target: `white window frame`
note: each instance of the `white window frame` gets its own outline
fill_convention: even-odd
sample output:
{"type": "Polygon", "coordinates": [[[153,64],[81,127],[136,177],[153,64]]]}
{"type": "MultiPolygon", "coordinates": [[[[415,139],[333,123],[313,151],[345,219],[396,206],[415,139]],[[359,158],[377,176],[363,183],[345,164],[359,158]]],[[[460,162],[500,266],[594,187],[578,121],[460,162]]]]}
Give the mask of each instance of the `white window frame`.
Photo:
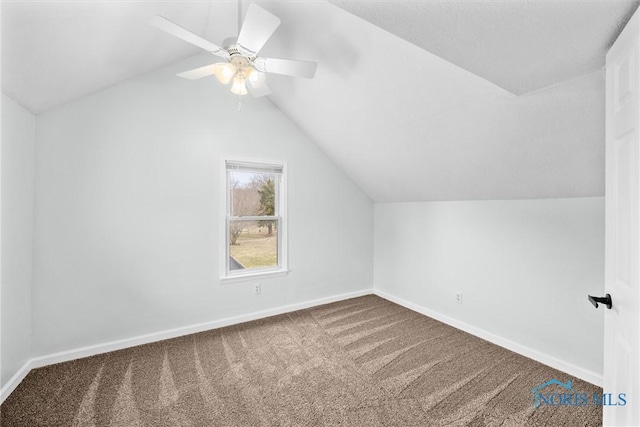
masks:
{"type": "Polygon", "coordinates": [[[221,244],[219,266],[221,284],[246,281],[265,278],[283,276],[288,274],[287,214],[287,164],[283,161],[279,161],[223,156],[221,164],[222,175],[221,179],[220,206],[220,224],[220,240],[221,244]],[[231,217],[231,205],[229,183],[230,170],[228,164],[249,166],[254,165],[258,171],[276,167],[282,170],[279,181],[279,186],[276,190],[276,211],[274,216],[244,217],[231,217]],[[274,267],[258,268],[243,270],[229,270],[230,221],[240,219],[249,221],[254,220],[274,219],[278,221],[278,265],[274,267]]]}

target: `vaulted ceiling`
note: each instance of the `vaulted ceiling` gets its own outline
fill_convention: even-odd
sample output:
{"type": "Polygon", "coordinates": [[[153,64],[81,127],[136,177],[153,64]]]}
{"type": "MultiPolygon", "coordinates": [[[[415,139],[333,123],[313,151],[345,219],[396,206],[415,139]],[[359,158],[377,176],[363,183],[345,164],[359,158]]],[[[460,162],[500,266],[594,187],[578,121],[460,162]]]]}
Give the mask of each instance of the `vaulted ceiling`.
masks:
{"type": "Polygon", "coordinates": [[[528,1],[429,1],[373,2],[346,0],[330,0],[336,5],[442,58],[519,95],[570,79],[603,66],[605,53],[637,6],[637,2],[627,1],[560,0],[528,1]]]}
{"type": "MultiPolygon", "coordinates": [[[[604,82],[602,70],[605,53],[638,5],[636,1],[457,1],[401,2],[321,1],[259,2],[282,20],[282,24],[261,53],[267,56],[315,60],[321,64],[313,81],[269,75],[270,99],[336,161],[376,202],[403,201],[593,196],[604,194],[604,82]]],[[[146,25],[149,18],[159,13],[204,37],[218,43],[237,32],[236,2],[44,2],[2,2],[2,92],[37,114],[197,53],[198,49],[146,25]]],[[[203,66],[219,58],[201,54],[203,66]]]]}

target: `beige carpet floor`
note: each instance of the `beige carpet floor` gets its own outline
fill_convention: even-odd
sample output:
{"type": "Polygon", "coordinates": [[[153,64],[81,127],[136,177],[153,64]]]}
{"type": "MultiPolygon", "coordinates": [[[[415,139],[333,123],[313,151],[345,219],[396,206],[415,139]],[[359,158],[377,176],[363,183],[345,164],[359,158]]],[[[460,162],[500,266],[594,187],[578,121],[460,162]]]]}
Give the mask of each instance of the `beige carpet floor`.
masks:
{"type": "Polygon", "coordinates": [[[571,380],[574,392],[602,393],[601,389],[446,325],[375,296],[365,296],[283,315],[33,370],[0,407],[2,427],[25,426],[363,426],[582,426],[601,425],[601,407],[543,406],[534,409],[532,389],[550,379],[571,380]]]}

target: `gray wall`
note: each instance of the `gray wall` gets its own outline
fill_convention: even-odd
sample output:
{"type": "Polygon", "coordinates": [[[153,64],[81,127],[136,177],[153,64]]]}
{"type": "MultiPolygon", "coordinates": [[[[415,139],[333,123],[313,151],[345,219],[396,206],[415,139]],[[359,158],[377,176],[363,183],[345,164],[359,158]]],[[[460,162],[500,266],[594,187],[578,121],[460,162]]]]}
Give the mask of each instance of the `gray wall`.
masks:
{"type": "Polygon", "coordinates": [[[176,73],[202,65],[210,58],[199,56],[129,81],[38,116],[38,150],[36,160],[36,199],[34,287],[34,356],[157,332],[370,288],[373,281],[373,202],[267,99],[243,99],[243,111],[237,111],[237,99],[213,79],[190,81],[175,77],[176,73]],[[253,296],[253,281],[220,285],[218,263],[221,244],[219,206],[223,202],[221,156],[230,155],[288,162],[289,264],[289,276],[261,280],[262,294],[253,296]]]}
{"type": "Polygon", "coordinates": [[[374,288],[390,294],[531,349],[592,373],[602,376],[603,362],[603,311],[594,309],[587,301],[587,293],[602,294],[604,286],[604,198],[594,198],[375,204],[375,225],[374,288]],[[456,291],[462,292],[462,305],[455,302],[456,291]]]}
{"type": "Polygon", "coordinates": [[[28,359],[30,355],[31,335],[31,296],[33,245],[34,162],[35,156],[35,117],[12,100],[3,94],[2,99],[2,112],[1,181],[2,206],[1,291],[1,374],[0,385],[4,386],[28,359]]]}

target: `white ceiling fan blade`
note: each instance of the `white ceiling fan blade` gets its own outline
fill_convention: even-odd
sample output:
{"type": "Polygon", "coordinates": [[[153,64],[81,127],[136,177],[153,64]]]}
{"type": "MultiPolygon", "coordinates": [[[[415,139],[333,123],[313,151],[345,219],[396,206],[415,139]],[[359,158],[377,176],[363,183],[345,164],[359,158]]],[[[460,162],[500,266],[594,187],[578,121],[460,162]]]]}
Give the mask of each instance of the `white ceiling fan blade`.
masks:
{"type": "Polygon", "coordinates": [[[260,50],[275,31],[280,24],[280,19],[257,5],[251,3],[248,9],[241,29],[238,38],[237,43],[243,47],[256,53],[260,50]]]}
{"type": "Polygon", "coordinates": [[[268,95],[272,93],[268,86],[263,82],[259,84],[254,83],[249,79],[246,80],[247,84],[246,87],[253,97],[260,97],[268,95]]]}
{"type": "Polygon", "coordinates": [[[188,79],[193,80],[199,79],[210,75],[214,75],[218,64],[213,64],[204,66],[177,74],[177,76],[188,79]]]}
{"type": "Polygon", "coordinates": [[[317,68],[317,63],[315,62],[293,60],[259,57],[254,60],[254,66],[260,71],[296,77],[313,78],[317,68]]]}
{"type": "Polygon", "coordinates": [[[228,57],[229,55],[224,49],[208,41],[173,22],[159,15],[155,15],[148,23],[172,35],[203,49],[206,51],[218,56],[224,57],[228,57]]]}

